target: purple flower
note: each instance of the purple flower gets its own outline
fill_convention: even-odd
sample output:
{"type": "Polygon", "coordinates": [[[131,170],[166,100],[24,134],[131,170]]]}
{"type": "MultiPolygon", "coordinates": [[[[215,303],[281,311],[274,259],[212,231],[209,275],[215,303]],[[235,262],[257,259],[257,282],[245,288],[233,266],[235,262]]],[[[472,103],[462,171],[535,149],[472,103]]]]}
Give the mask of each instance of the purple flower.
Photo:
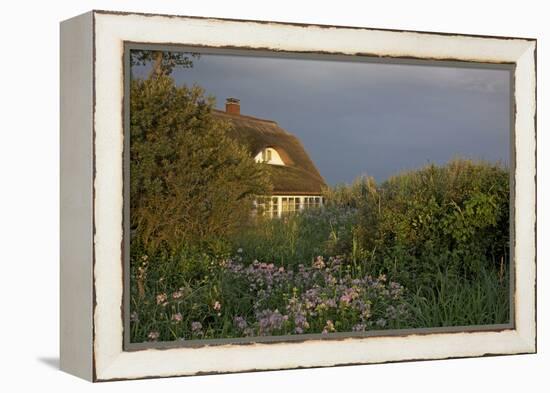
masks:
{"type": "Polygon", "coordinates": [[[202,328],[202,324],[201,323],[197,321],[193,321],[191,324],[191,329],[193,333],[198,333],[200,332],[202,328]]]}
{"type": "Polygon", "coordinates": [[[299,334],[303,333],[303,331],[308,329],[309,328],[309,324],[307,320],[305,315],[301,313],[299,313],[294,316],[295,330],[295,332],[299,334]]]}
{"type": "Polygon", "coordinates": [[[376,321],[376,325],[380,327],[385,327],[387,323],[386,319],[380,318],[376,321]]]}
{"type": "Polygon", "coordinates": [[[336,301],[332,298],[328,299],[323,303],[325,303],[327,307],[332,308],[336,308],[337,306],[337,305],[336,301]]]}
{"type": "Polygon", "coordinates": [[[246,321],[243,317],[239,316],[235,316],[234,319],[234,323],[237,328],[242,331],[244,331],[247,327],[248,325],[246,321]]]}
{"type": "Polygon", "coordinates": [[[272,311],[268,309],[262,311],[258,313],[257,317],[259,325],[260,330],[260,334],[264,335],[272,333],[274,330],[278,330],[282,328],[283,324],[289,317],[281,314],[278,310],[272,311]]]}

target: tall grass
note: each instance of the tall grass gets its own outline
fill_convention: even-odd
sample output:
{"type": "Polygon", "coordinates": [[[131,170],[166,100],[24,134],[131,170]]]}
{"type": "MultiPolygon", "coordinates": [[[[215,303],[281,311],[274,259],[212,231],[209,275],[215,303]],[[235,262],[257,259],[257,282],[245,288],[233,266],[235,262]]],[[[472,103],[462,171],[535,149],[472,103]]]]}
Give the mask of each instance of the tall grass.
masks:
{"type": "Polygon", "coordinates": [[[324,209],[313,209],[288,215],[281,218],[259,218],[251,225],[245,228],[238,234],[230,238],[231,247],[234,254],[238,251],[241,259],[246,263],[251,263],[255,260],[272,263],[287,268],[295,269],[301,264],[311,264],[317,256],[332,256],[341,254],[347,251],[351,242],[353,226],[356,220],[356,210],[347,208],[328,208],[324,209]]]}
{"type": "Polygon", "coordinates": [[[253,220],[235,234],[209,243],[208,249],[190,245],[177,250],[164,250],[149,254],[136,243],[132,245],[131,281],[132,341],[216,338],[396,328],[417,328],[497,324],[506,323],[510,320],[508,230],[509,208],[508,173],[506,168],[488,163],[457,160],[440,167],[433,165],[396,176],[379,185],[364,176],[349,186],[343,185],[326,190],[326,207],[299,212],[282,218],[253,220]]]}
{"type": "Polygon", "coordinates": [[[434,276],[434,285],[430,287],[420,288],[411,297],[411,308],[413,315],[412,326],[417,327],[438,327],[501,324],[509,322],[509,274],[502,275],[495,268],[484,268],[479,270],[476,279],[466,279],[444,271],[438,271],[434,276]]]}

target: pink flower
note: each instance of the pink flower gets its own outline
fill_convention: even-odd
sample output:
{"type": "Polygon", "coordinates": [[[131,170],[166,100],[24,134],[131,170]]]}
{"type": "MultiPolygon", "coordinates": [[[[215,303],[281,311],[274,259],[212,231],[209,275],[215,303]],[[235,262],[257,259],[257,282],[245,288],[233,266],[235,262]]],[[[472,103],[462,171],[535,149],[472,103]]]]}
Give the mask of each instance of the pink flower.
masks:
{"type": "Polygon", "coordinates": [[[200,322],[196,321],[194,321],[193,323],[192,321],[191,328],[193,333],[200,333],[202,328],[202,324],[200,322]]]}
{"type": "Polygon", "coordinates": [[[161,334],[157,331],[151,331],[148,335],[148,339],[151,341],[157,341],[160,335],[161,334]]]}
{"type": "Polygon", "coordinates": [[[172,315],[172,321],[179,322],[181,322],[183,318],[182,314],[178,312],[178,313],[172,315]]]}

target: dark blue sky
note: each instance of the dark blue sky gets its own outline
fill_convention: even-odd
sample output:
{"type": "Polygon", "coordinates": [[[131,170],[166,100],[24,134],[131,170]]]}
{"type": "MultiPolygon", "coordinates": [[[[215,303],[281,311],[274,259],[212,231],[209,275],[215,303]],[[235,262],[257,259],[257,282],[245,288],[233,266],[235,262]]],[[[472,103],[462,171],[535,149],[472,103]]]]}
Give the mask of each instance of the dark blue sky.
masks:
{"type": "MultiPolygon", "coordinates": [[[[360,175],[370,175],[381,181],[401,171],[420,167],[430,162],[441,164],[455,157],[464,157],[509,163],[510,93],[509,72],[505,70],[412,65],[380,64],[376,63],[223,55],[202,54],[191,69],[178,69],[172,74],[178,84],[197,84],[203,87],[206,93],[216,97],[218,108],[222,109],[227,96],[241,99],[241,113],[277,121],[279,125],[300,139],[326,181],[330,184],[350,182],[360,175]]],[[[133,71],[138,77],[145,74],[141,66],[133,71]]]]}

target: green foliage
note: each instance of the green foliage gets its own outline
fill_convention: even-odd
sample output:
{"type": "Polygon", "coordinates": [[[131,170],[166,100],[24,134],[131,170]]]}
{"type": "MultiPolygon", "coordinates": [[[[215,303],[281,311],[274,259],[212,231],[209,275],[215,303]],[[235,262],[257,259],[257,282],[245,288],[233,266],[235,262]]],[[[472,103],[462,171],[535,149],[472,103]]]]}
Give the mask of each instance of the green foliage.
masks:
{"type": "Polygon", "coordinates": [[[467,279],[453,275],[447,271],[439,271],[434,274],[432,285],[419,289],[411,297],[410,303],[414,321],[413,327],[436,327],[481,325],[505,323],[509,321],[509,274],[504,274],[504,270],[498,270],[491,267],[482,267],[476,273],[476,277],[472,279],[467,279]]]}
{"type": "Polygon", "coordinates": [[[377,186],[372,178],[360,178],[350,186],[339,186],[325,191],[326,205],[321,209],[306,210],[277,219],[242,220],[239,229],[221,234],[209,248],[187,243],[169,252],[161,248],[148,251],[137,243],[132,246],[132,341],[219,338],[288,334],[473,325],[505,323],[509,321],[509,175],[506,168],[488,163],[456,160],[440,167],[432,165],[396,176],[377,186]]]}
{"type": "Polygon", "coordinates": [[[356,215],[353,209],[328,207],[321,209],[313,209],[275,219],[259,217],[230,238],[233,253],[241,248],[241,256],[245,262],[250,263],[256,260],[275,263],[279,266],[294,269],[300,264],[309,264],[319,255],[327,256],[344,254],[351,245],[352,239],[351,232],[356,215]]]}
{"type": "Polygon", "coordinates": [[[444,269],[471,279],[481,268],[495,266],[501,259],[508,260],[509,208],[509,175],[507,170],[497,165],[460,160],[455,160],[442,167],[430,165],[420,170],[406,173],[393,177],[379,187],[382,198],[377,249],[383,253],[383,260],[395,260],[402,279],[405,274],[417,283],[429,281],[435,272],[444,269]]]}
{"type": "Polygon", "coordinates": [[[508,261],[509,234],[509,174],[506,168],[493,164],[463,160],[454,160],[443,166],[429,165],[421,169],[400,174],[377,186],[371,178],[360,178],[349,186],[339,186],[326,192],[327,204],[334,206],[358,208],[358,218],[353,228],[353,252],[370,271],[391,273],[395,279],[409,287],[429,285],[437,271],[446,270],[470,280],[483,268],[494,268],[501,260],[508,261]]]}
{"type": "Polygon", "coordinates": [[[135,241],[150,251],[165,247],[172,251],[196,246],[219,247],[221,240],[241,227],[249,218],[254,195],[265,194],[270,187],[264,166],[256,164],[245,149],[229,136],[230,124],[215,119],[212,115],[213,100],[205,96],[201,88],[197,87],[176,86],[171,78],[161,75],[147,80],[134,80],[131,85],[130,132],[130,192],[131,224],[135,241]]]}
{"type": "MultiPolygon", "coordinates": [[[[321,257],[308,267],[302,266],[294,272],[269,264],[256,262],[246,267],[242,264],[224,260],[216,261],[207,255],[191,255],[183,253],[159,261],[151,266],[151,274],[147,274],[144,296],[139,296],[134,286],[132,295],[131,332],[132,342],[154,341],[167,341],[181,339],[204,339],[313,333],[407,327],[411,320],[411,314],[404,297],[404,289],[396,282],[388,282],[384,276],[374,277],[354,274],[335,257],[325,262],[321,257]],[[204,260],[197,264],[201,273],[174,267],[188,264],[189,257],[204,260]]],[[[134,279],[138,280],[143,270],[149,270],[147,254],[136,254],[133,266],[137,267],[134,279]]]]}

